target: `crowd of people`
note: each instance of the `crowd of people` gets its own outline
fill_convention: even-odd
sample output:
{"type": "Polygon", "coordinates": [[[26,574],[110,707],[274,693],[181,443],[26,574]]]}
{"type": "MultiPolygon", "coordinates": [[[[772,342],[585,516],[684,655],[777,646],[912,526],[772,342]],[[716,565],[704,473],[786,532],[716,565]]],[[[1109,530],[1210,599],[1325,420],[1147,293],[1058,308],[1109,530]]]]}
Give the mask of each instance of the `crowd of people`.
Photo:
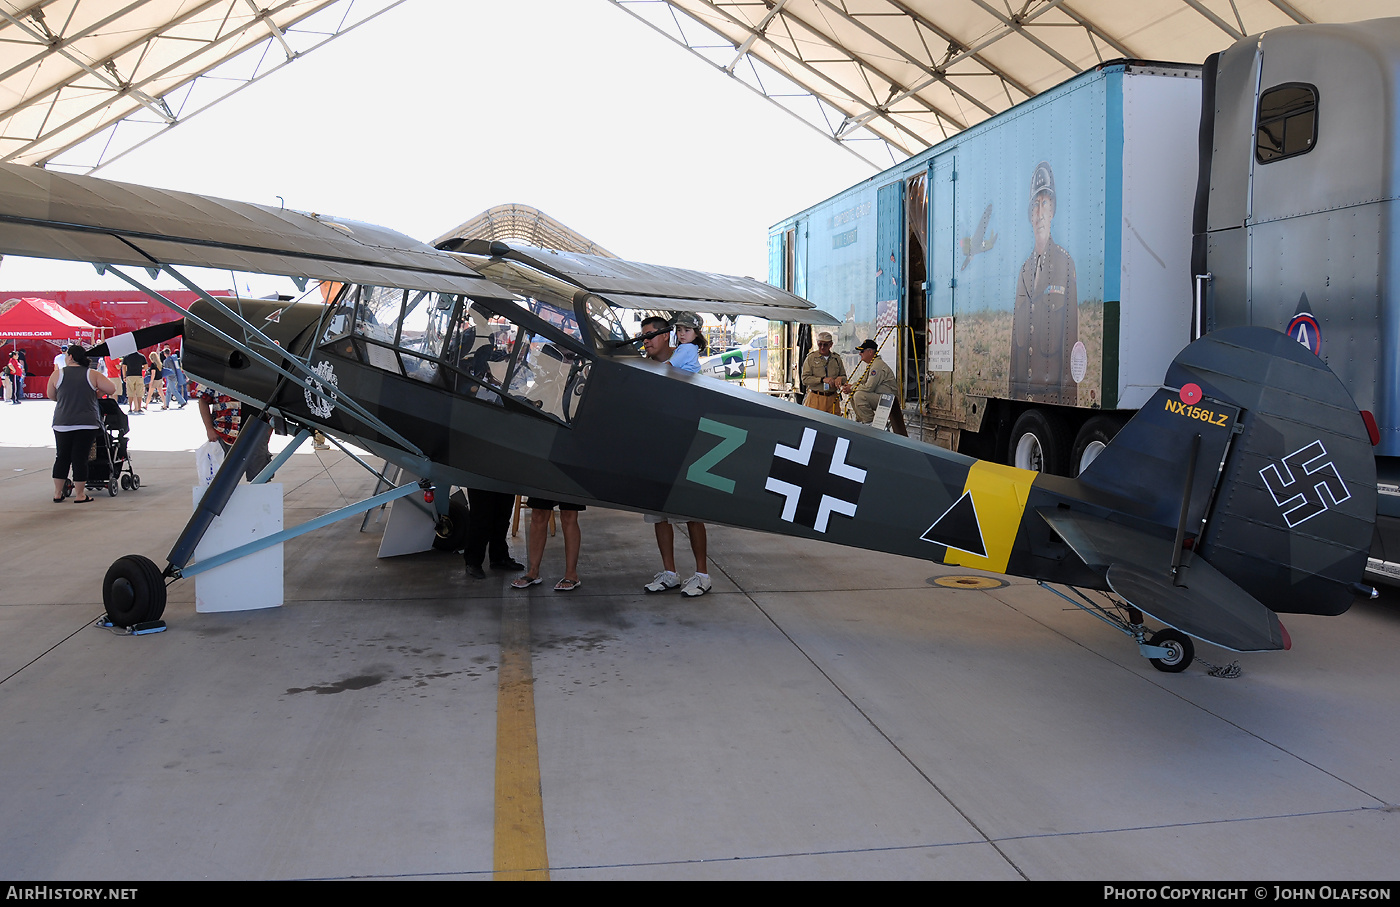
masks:
{"type": "MultiPolygon", "coordinates": [[[[75,503],[84,504],[94,500],[86,491],[94,446],[100,443],[99,433],[107,428],[98,400],[102,397],[114,398],[119,406],[127,406],[127,416],[145,413],[156,399],[161,401],[161,409],[168,410],[172,402],[182,410],[189,401],[189,385],[177,351],[168,345],[159,346],[144,354],[137,350],[124,357],[91,357],[79,343],[61,346],[45,389],[45,396],[56,403],[53,421],[56,455],[52,473],[55,491],[53,501],[61,504],[71,492],[75,503]]],[[[22,400],[25,374],[23,354],[12,352],[4,373],[16,403],[22,400]]]]}
{"type": "Polygon", "coordinates": [[[189,398],[188,382],[182,368],[178,352],[167,345],[153,349],[147,354],[135,351],[118,360],[110,360],[117,365],[108,367],[118,369],[122,381],[119,403],[127,405],[129,415],[143,414],[150,408],[153,399],[160,399],[162,410],[168,410],[173,399],[179,409],[185,408],[189,398]]]}

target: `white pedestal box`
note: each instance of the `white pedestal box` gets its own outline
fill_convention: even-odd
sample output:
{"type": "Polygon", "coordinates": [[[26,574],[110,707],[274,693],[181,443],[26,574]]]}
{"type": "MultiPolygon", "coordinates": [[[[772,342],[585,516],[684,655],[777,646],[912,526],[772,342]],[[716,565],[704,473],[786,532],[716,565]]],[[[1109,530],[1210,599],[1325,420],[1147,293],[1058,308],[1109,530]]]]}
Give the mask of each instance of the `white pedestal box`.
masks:
{"type": "MultiPolygon", "coordinates": [[[[221,612],[260,609],[281,606],[284,601],[283,544],[277,544],[194,576],[197,612],[221,612]]],[[[193,564],[283,530],[283,486],[279,482],[258,485],[240,484],[230,498],[222,514],[214,519],[194,552],[193,564]]],[[[193,500],[196,505],[206,490],[204,486],[194,486],[193,500]]]]}

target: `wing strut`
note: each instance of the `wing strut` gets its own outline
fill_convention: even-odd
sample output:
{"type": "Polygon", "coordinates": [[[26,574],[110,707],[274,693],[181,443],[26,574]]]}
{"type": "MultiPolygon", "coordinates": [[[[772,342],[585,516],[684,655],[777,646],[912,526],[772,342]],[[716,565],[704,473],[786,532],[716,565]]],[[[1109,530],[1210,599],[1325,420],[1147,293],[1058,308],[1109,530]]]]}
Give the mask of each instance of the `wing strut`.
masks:
{"type": "Polygon", "coordinates": [[[421,449],[366,410],[350,396],[324,390],[308,365],[280,346],[274,343],[260,330],[244,319],[241,315],[188,279],[170,265],[154,266],[157,272],[164,271],[242,328],[247,336],[261,342],[269,350],[277,350],[303,374],[297,375],[260,353],[246,341],[240,342],[208,322],[178,306],[159,292],[114,265],[104,265],[100,270],[110,271],[120,278],[281,375],[327,403],[348,409],[358,418],[413,455],[423,460],[423,472],[427,473],[427,457],[421,449]]]}

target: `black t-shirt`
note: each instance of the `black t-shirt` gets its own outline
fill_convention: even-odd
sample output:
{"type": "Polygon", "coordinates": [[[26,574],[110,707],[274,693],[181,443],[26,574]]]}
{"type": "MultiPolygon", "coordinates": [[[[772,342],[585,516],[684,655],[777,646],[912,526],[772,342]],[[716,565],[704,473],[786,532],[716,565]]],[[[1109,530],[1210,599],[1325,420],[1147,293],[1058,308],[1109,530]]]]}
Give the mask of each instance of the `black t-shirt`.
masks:
{"type": "Polygon", "coordinates": [[[142,369],[146,364],[146,358],[138,351],[123,357],[122,362],[126,369],[126,377],[140,377],[142,373],[142,369]]]}

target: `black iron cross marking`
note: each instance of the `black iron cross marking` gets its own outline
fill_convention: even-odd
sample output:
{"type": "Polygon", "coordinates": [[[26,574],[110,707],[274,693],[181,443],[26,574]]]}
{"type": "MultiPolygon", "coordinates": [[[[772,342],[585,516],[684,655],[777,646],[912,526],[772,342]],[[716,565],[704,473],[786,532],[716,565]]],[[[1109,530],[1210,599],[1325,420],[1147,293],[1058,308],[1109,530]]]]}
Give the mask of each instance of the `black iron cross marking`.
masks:
{"type": "Polygon", "coordinates": [[[1320,441],[1316,441],[1283,458],[1278,465],[1272,464],[1260,470],[1260,475],[1289,527],[1293,527],[1349,499],[1351,495],[1334,464],[1327,457],[1327,452],[1320,441]]]}
{"type": "Polygon", "coordinates": [[[795,448],[777,443],[765,488],[785,498],[781,519],[825,533],[831,513],[837,513],[850,517],[855,514],[866,471],[846,462],[849,443],[847,439],[821,433],[810,427],[804,429],[800,445],[795,448]]]}

